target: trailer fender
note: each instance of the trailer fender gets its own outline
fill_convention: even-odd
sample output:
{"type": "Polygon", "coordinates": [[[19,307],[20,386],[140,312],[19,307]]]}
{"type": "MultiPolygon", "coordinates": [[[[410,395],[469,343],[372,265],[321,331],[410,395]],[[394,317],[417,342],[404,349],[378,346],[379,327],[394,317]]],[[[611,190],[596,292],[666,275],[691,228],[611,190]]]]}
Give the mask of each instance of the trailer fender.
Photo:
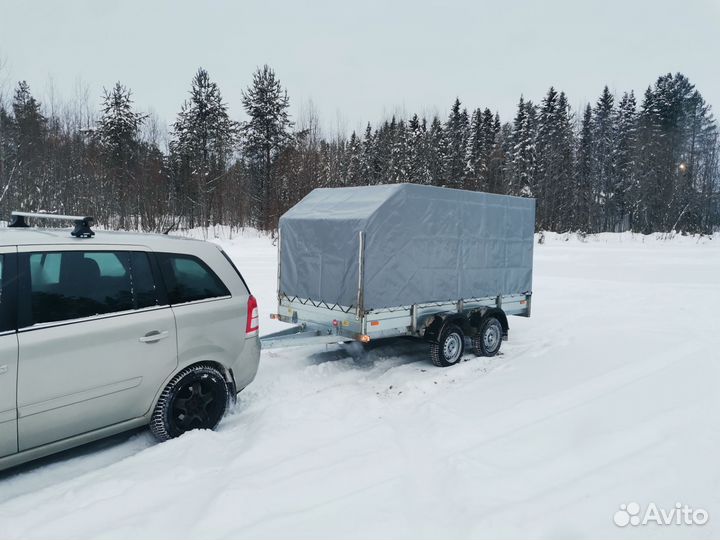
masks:
{"type": "Polygon", "coordinates": [[[490,308],[482,308],[472,311],[469,315],[469,323],[472,329],[472,335],[478,332],[482,323],[485,318],[492,316],[498,319],[503,329],[503,338],[507,340],[509,329],[509,325],[507,317],[503,310],[496,307],[490,308]]]}
{"type": "Polygon", "coordinates": [[[443,312],[435,314],[429,323],[423,335],[424,339],[433,342],[437,342],[440,336],[447,325],[452,324],[459,326],[467,336],[472,330],[468,318],[464,313],[452,312],[443,312]]]}

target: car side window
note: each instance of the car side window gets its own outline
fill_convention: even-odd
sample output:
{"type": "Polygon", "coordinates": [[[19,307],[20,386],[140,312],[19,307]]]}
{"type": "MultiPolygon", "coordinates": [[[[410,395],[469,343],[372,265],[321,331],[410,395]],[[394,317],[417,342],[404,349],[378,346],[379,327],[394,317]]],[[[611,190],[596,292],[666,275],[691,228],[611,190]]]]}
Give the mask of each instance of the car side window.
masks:
{"type": "Polygon", "coordinates": [[[7,306],[3,302],[4,290],[6,287],[6,277],[3,272],[4,264],[4,255],[0,254],[0,277],[2,280],[0,288],[0,332],[11,330],[7,314],[7,306]]]}
{"type": "Polygon", "coordinates": [[[218,297],[229,296],[230,292],[217,275],[202,261],[196,257],[187,255],[160,253],[157,254],[167,291],[170,304],[176,304],[218,297]]]}
{"type": "Polygon", "coordinates": [[[0,332],[15,331],[17,327],[17,289],[16,258],[16,254],[0,254],[0,332]]]}
{"type": "Polygon", "coordinates": [[[26,254],[28,264],[30,271],[30,300],[31,324],[68,320],[134,309],[137,303],[133,293],[133,287],[131,275],[131,252],[118,252],[102,251],[92,252],[68,251],[66,252],[38,252],[26,254]]]}
{"type": "Polygon", "coordinates": [[[135,301],[135,307],[138,309],[159,305],[159,296],[147,252],[133,252],[131,256],[131,269],[132,285],[135,301]]]}

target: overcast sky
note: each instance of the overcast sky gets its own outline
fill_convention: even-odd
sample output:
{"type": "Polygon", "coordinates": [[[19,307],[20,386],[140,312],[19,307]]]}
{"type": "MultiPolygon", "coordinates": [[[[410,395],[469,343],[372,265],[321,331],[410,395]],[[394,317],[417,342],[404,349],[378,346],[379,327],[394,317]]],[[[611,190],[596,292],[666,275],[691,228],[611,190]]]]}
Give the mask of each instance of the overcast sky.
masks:
{"type": "Polygon", "coordinates": [[[265,63],[273,67],[290,95],[293,115],[297,116],[311,99],[325,128],[361,129],[368,120],[375,123],[394,113],[437,112],[445,115],[456,95],[468,108],[487,107],[499,111],[505,121],[512,117],[520,93],[538,102],[551,84],[565,91],[574,107],[596,99],[605,83],[616,93],[633,88],[638,95],[661,73],[683,71],[711,104],[720,107],[720,0],[586,0],[400,1],[223,1],[131,0],[44,1],[0,0],[0,57],[7,61],[2,77],[12,83],[25,78],[37,96],[46,98],[49,79],[60,93],[70,96],[78,81],[89,86],[91,96],[99,101],[103,89],[118,80],[132,89],[138,108],[155,110],[163,120],[172,121],[187,93],[194,70],[203,65],[217,81],[235,119],[242,119],[241,90],[247,86],[256,67],[265,63]]]}

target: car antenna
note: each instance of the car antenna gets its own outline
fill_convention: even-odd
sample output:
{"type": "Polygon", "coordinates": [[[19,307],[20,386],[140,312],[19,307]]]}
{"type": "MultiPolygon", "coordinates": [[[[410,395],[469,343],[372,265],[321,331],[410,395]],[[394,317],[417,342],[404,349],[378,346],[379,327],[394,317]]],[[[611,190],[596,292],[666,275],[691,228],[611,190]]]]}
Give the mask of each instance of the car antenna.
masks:
{"type": "Polygon", "coordinates": [[[11,215],[12,219],[8,227],[17,228],[26,228],[30,226],[26,223],[26,218],[50,219],[68,221],[73,221],[75,226],[70,235],[79,238],[91,238],[95,234],[90,227],[94,221],[94,217],[84,216],[77,216],[41,213],[21,212],[13,211],[11,215]]]}

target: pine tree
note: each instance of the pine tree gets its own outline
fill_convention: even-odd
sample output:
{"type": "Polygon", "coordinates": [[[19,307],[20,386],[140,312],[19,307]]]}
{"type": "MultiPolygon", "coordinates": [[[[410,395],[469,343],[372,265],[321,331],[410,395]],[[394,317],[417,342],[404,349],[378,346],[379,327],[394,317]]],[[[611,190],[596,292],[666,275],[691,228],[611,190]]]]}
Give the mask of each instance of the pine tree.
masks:
{"type": "Polygon", "coordinates": [[[28,161],[31,156],[38,153],[38,149],[46,132],[47,120],[41,112],[41,105],[32,95],[26,81],[20,81],[17,86],[12,104],[16,131],[16,142],[19,160],[28,161]]]}
{"type": "Polygon", "coordinates": [[[511,195],[534,196],[537,183],[535,178],[536,170],[536,158],[535,149],[537,134],[537,111],[535,105],[530,101],[525,102],[522,95],[518,105],[518,111],[515,117],[509,142],[508,169],[508,190],[511,195]]]}
{"type": "Polygon", "coordinates": [[[638,156],[637,173],[638,177],[637,210],[634,222],[636,230],[649,233],[659,229],[659,215],[662,211],[662,201],[667,195],[663,193],[664,162],[663,151],[663,143],[664,135],[657,109],[655,95],[650,86],[645,91],[638,120],[638,156]]]}
{"type": "Polygon", "coordinates": [[[434,116],[428,135],[429,146],[428,144],[427,166],[432,185],[440,186],[444,185],[447,174],[446,169],[447,158],[446,139],[442,124],[437,116],[434,116]]]}
{"type": "Polygon", "coordinates": [[[96,133],[106,166],[107,174],[106,186],[104,191],[108,198],[106,206],[111,218],[117,216],[120,228],[129,228],[129,203],[132,193],[138,191],[137,178],[139,170],[139,130],[147,115],[134,112],[131,92],[118,81],[111,91],[104,90],[101,119],[98,120],[96,133]]]}
{"type": "Polygon", "coordinates": [[[394,115],[390,121],[384,121],[375,134],[374,157],[374,178],[376,183],[385,185],[392,174],[391,165],[392,148],[394,143],[394,134],[396,126],[396,120],[394,115]]]}
{"type": "Polygon", "coordinates": [[[638,119],[638,187],[639,195],[638,226],[642,231],[698,230],[705,214],[703,193],[707,175],[712,176],[707,169],[708,165],[712,171],[714,165],[703,156],[710,156],[715,143],[716,125],[709,108],[700,94],[683,74],[659,76],[654,86],[646,91],[638,119]]]}
{"type": "Polygon", "coordinates": [[[592,232],[591,219],[591,210],[593,203],[593,190],[592,179],[594,152],[593,143],[592,108],[588,103],[582,117],[580,132],[578,139],[577,157],[576,178],[574,193],[575,197],[573,221],[573,228],[584,233],[592,232]]]}
{"type": "Polygon", "coordinates": [[[229,118],[227,107],[222,98],[218,85],[210,80],[207,70],[200,68],[193,79],[189,99],[183,105],[173,126],[174,138],[171,144],[171,150],[175,164],[178,192],[185,203],[182,207],[189,215],[191,227],[197,222],[208,227],[217,217],[212,216],[217,197],[228,169],[229,161],[237,138],[237,124],[229,118]]]}
{"type": "Polygon", "coordinates": [[[273,184],[272,169],[273,161],[280,151],[292,141],[291,130],[293,125],[288,114],[289,100],[287,93],[282,87],[274,72],[269,66],[265,65],[254,73],[252,85],[241,96],[245,110],[250,119],[242,125],[243,146],[244,152],[251,166],[256,186],[256,195],[260,200],[257,219],[259,226],[264,229],[275,223],[280,216],[268,216],[269,200],[272,195],[273,184]]]}
{"type": "Polygon", "coordinates": [[[425,119],[420,120],[417,114],[414,114],[408,124],[409,170],[408,177],[411,182],[423,184],[431,184],[431,179],[427,161],[428,149],[428,137],[426,123],[425,119]]]}
{"type": "Polygon", "coordinates": [[[13,142],[11,156],[14,161],[14,197],[19,207],[32,210],[43,209],[52,202],[46,195],[45,185],[47,180],[44,165],[46,161],[47,120],[41,111],[41,104],[31,95],[28,83],[22,80],[17,86],[12,104],[13,115],[14,119],[12,125],[12,138],[13,142]]]}
{"type": "Polygon", "coordinates": [[[131,92],[118,81],[111,91],[105,90],[101,109],[103,114],[98,122],[96,133],[103,148],[110,158],[121,163],[131,157],[138,142],[137,138],[139,130],[147,115],[134,112],[131,92]]]}
{"type": "Polygon", "coordinates": [[[572,230],[572,220],[573,188],[575,157],[574,153],[575,145],[575,135],[573,129],[573,115],[565,93],[560,92],[558,103],[559,153],[558,151],[559,167],[559,173],[555,185],[555,202],[552,206],[555,230],[564,231],[572,230]]]}
{"type": "Polygon", "coordinates": [[[373,185],[377,183],[376,179],[375,158],[375,136],[372,130],[370,123],[367,123],[362,145],[361,174],[362,180],[362,184],[369,185],[373,185]]]}
{"type": "Polygon", "coordinates": [[[453,187],[458,188],[463,187],[464,179],[466,149],[467,145],[468,114],[466,109],[461,109],[461,102],[456,98],[445,126],[445,170],[446,178],[445,184],[449,187],[453,187]]]}
{"type": "Polygon", "coordinates": [[[390,156],[388,181],[392,183],[403,183],[408,181],[410,168],[410,159],[408,137],[407,131],[403,119],[396,123],[394,117],[391,125],[390,156]]]}
{"type": "Polygon", "coordinates": [[[482,150],[481,154],[482,164],[480,168],[481,178],[481,189],[488,191],[492,191],[495,186],[491,186],[490,177],[490,159],[496,144],[496,139],[499,128],[499,118],[496,126],[494,115],[487,107],[482,114],[481,128],[482,136],[482,150]]]}
{"type": "Polygon", "coordinates": [[[466,180],[465,187],[472,190],[482,190],[483,167],[485,166],[484,145],[483,120],[482,110],[479,108],[473,111],[470,122],[466,151],[464,176],[466,180]]]}
{"type": "Polygon", "coordinates": [[[10,170],[11,156],[13,153],[13,140],[12,136],[13,130],[13,120],[3,104],[0,100],[0,203],[6,200],[12,179],[10,175],[10,170]]]}
{"type": "Polygon", "coordinates": [[[352,186],[362,185],[363,176],[362,165],[362,157],[363,153],[362,142],[353,130],[347,146],[347,157],[346,184],[352,186]]]}
{"type": "Polygon", "coordinates": [[[615,122],[616,128],[614,149],[615,157],[615,183],[613,187],[616,212],[616,228],[622,231],[632,228],[633,224],[632,217],[636,211],[630,201],[635,197],[637,192],[636,175],[637,127],[636,103],[633,91],[624,93],[617,109],[615,122]]]}
{"type": "Polygon", "coordinates": [[[537,186],[535,190],[538,198],[537,223],[540,228],[551,230],[567,230],[571,227],[569,216],[571,215],[573,172],[573,151],[574,141],[567,99],[564,93],[559,93],[551,86],[542,103],[538,125],[537,146],[537,186]]]}
{"type": "Polygon", "coordinates": [[[606,85],[593,110],[593,139],[592,180],[595,199],[595,208],[599,213],[592,219],[599,222],[598,227],[602,230],[609,230],[615,219],[616,210],[613,199],[615,180],[614,161],[615,163],[614,145],[616,130],[615,121],[614,98],[606,85]]]}
{"type": "Polygon", "coordinates": [[[503,139],[503,133],[501,121],[498,113],[496,113],[493,119],[490,131],[492,135],[491,139],[492,143],[489,147],[486,182],[488,191],[503,194],[507,193],[507,187],[505,184],[505,176],[504,172],[506,165],[505,145],[503,139]]]}

